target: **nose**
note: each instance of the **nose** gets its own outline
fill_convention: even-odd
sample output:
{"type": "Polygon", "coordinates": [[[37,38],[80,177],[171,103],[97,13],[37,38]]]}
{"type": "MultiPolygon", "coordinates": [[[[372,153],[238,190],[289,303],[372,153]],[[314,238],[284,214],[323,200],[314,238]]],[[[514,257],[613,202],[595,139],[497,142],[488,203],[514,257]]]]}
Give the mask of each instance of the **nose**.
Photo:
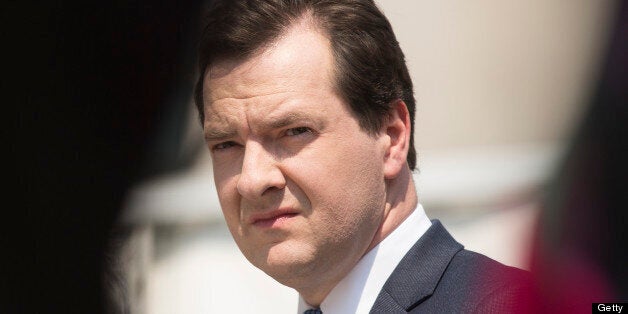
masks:
{"type": "Polygon", "coordinates": [[[237,186],[238,192],[245,198],[251,200],[255,200],[260,198],[270,191],[275,190],[280,190],[284,188],[286,183],[285,177],[278,166],[276,158],[261,143],[253,141],[246,142],[241,171],[238,179],[237,186]]]}

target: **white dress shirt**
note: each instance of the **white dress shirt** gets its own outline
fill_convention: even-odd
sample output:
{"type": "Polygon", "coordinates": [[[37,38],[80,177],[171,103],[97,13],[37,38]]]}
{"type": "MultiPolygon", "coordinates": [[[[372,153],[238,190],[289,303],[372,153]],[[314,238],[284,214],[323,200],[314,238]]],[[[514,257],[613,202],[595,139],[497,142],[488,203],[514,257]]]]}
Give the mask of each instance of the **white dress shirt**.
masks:
{"type": "MultiPolygon", "coordinates": [[[[335,286],[321,304],[320,309],[325,314],[368,313],[372,307],[383,286],[400,261],[415,243],[427,230],[431,226],[431,222],[427,216],[422,206],[418,204],[417,208],[391,233],[376,246],[364,255],[351,271],[335,286]]],[[[312,307],[307,304],[302,297],[299,297],[298,313],[301,314],[312,307]]]]}

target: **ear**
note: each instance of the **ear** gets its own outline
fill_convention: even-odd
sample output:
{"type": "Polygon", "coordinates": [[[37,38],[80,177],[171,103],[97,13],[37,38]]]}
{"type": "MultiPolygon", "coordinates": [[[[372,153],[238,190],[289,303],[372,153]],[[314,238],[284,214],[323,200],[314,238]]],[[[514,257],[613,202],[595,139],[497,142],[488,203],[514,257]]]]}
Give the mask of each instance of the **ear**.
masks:
{"type": "Polygon", "coordinates": [[[384,175],[386,179],[392,179],[398,176],[404,167],[408,167],[406,160],[410,144],[410,139],[411,125],[409,113],[406,105],[404,101],[398,99],[394,101],[389,112],[388,118],[382,127],[383,136],[388,138],[385,156],[384,157],[384,175]]]}

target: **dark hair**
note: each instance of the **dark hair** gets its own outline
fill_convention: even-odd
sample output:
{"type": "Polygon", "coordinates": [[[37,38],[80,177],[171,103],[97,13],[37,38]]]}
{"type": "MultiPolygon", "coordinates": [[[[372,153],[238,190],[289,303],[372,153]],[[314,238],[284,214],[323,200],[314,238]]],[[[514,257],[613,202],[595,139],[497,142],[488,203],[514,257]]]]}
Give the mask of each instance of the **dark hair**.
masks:
{"type": "MultiPolygon", "coordinates": [[[[244,59],[276,40],[294,23],[309,15],[330,40],[336,65],[336,82],[339,93],[347,102],[359,121],[361,128],[372,134],[379,131],[391,108],[391,104],[399,98],[407,104],[410,115],[412,130],[414,127],[415,103],[412,84],[405,62],[405,58],[389,22],[372,0],[216,0],[210,5],[199,47],[199,76],[195,91],[195,101],[202,123],[204,119],[203,96],[203,85],[206,69],[214,63],[226,59],[244,59]]],[[[407,161],[410,169],[414,170],[416,166],[416,152],[414,146],[414,135],[411,131],[410,145],[407,161]]]]}

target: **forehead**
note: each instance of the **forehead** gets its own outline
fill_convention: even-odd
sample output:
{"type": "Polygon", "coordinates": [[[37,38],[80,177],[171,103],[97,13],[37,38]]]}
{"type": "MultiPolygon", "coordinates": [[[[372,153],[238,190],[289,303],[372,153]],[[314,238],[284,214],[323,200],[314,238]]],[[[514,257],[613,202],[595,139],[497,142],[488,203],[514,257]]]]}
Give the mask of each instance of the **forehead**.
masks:
{"type": "Polygon", "coordinates": [[[206,111],[217,103],[228,99],[252,99],[258,97],[279,97],[283,94],[317,92],[315,91],[334,89],[333,80],[333,57],[331,52],[329,40],[317,29],[305,23],[301,23],[294,26],[275,42],[269,45],[248,59],[244,60],[227,60],[219,62],[209,67],[205,75],[203,90],[204,107],[206,111]]]}

